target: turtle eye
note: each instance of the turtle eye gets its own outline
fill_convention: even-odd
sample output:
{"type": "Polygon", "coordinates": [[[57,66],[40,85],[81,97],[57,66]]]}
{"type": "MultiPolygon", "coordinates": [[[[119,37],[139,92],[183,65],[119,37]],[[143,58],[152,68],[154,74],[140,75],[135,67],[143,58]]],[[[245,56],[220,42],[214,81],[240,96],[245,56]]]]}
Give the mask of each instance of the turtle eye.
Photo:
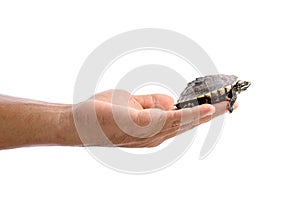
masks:
{"type": "Polygon", "coordinates": [[[199,81],[195,82],[195,85],[201,85],[202,83],[202,81],[199,81]]]}

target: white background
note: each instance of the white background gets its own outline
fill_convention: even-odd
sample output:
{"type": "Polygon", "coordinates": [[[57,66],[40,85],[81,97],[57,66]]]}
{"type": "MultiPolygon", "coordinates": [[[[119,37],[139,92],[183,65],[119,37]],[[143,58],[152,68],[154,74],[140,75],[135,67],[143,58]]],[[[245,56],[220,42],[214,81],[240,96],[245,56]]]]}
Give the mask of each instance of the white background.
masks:
{"type": "Polygon", "coordinates": [[[221,73],[234,74],[253,83],[248,91],[238,97],[239,109],[232,114],[227,116],[221,139],[213,152],[204,160],[197,160],[206,131],[205,126],[198,128],[199,132],[195,141],[189,150],[178,162],[160,172],[144,175],[131,175],[118,173],[99,164],[83,148],[73,147],[46,147],[24,148],[0,151],[0,199],[98,199],[102,198],[125,199],[284,199],[299,199],[300,171],[300,150],[298,93],[299,77],[297,70],[300,66],[299,56],[300,48],[300,7],[296,0],[274,1],[259,0],[249,1],[164,1],[116,1],[110,0],[105,3],[98,1],[52,1],[45,3],[38,1],[0,1],[0,93],[4,94],[53,102],[71,103],[75,80],[82,63],[95,48],[110,37],[129,30],[148,27],[170,29],[186,35],[203,47],[213,60],[221,73]]]}

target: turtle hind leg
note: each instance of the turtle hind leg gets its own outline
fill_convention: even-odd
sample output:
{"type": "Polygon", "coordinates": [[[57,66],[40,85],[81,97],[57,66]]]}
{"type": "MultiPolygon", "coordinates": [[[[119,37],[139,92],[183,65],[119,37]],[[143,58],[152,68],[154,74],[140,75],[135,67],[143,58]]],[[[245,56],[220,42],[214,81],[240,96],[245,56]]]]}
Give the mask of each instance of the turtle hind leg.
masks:
{"type": "Polygon", "coordinates": [[[234,88],[232,88],[228,96],[229,96],[230,100],[229,101],[228,107],[229,113],[232,113],[233,112],[233,108],[235,101],[236,103],[237,95],[234,88]]]}

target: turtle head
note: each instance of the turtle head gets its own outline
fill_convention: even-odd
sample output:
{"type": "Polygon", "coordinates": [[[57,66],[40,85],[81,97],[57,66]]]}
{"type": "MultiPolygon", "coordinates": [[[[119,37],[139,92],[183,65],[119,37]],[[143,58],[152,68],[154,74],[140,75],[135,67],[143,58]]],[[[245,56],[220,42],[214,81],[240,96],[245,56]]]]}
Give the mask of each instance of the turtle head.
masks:
{"type": "Polygon", "coordinates": [[[251,82],[247,81],[243,81],[239,80],[236,84],[236,88],[239,94],[240,93],[243,91],[247,90],[247,89],[251,84],[251,82]]]}

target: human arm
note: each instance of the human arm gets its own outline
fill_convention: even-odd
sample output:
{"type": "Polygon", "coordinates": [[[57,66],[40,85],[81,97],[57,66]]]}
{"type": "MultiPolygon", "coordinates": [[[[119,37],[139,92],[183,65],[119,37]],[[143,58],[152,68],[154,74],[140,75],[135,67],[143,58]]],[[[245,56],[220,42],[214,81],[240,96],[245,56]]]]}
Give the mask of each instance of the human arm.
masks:
{"type": "Polygon", "coordinates": [[[14,148],[27,146],[48,145],[80,145],[80,139],[76,133],[75,133],[73,125],[70,119],[72,118],[72,106],[65,104],[56,104],[32,100],[0,95],[0,149],[14,148]]]}
{"type": "Polygon", "coordinates": [[[188,109],[174,110],[174,103],[172,98],[166,95],[157,94],[136,96],[125,91],[115,90],[111,90],[100,93],[85,101],[75,105],[67,104],[58,104],[43,102],[0,95],[0,149],[14,148],[18,147],[46,145],[88,146],[92,145],[101,146],[142,147],[151,147],[156,146],[168,139],[208,121],[213,117],[224,113],[226,109],[226,104],[220,104],[214,115],[215,107],[207,104],[188,109]],[[113,96],[115,96],[116,101],[113,101],[113,96]]]}

